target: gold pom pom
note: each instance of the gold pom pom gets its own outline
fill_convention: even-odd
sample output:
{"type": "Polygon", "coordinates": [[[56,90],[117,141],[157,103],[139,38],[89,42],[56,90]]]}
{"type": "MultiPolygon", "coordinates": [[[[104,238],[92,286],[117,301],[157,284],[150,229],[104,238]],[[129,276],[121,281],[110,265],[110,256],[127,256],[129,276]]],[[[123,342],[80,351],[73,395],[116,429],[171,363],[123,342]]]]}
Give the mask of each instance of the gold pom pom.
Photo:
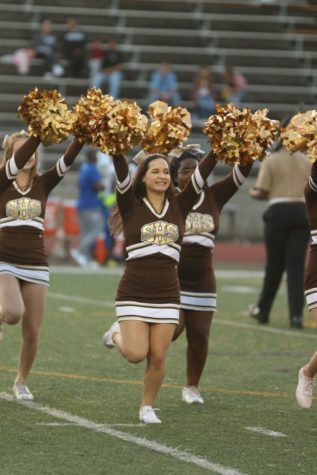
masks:
{"type": "Polygon", "coordinates": [[[167,154],[176,147],[183,141],[187,140],[192,126],[190,113],[186,108],[178,107],[172,107],[161,101],[156,101],[148,106],[148,112],[152,119],[152,121],[147,131],[146,136],[142,143],[143,149],[150,153],[158,153],[167,154]]]}
{"type": "Polygon", "coordinates": [[[148,124],[148,119],[142,114],[139,106],[134,102],[132,103],[127,100],[118,100],[108,95],[103,95],[100,89],[91,88],[87,91],[87,95],[81,97],[75,106],[75,112],[76,120],[73,133],[80,141],[91,144],[97,147],[102,151],[111,155],[119,154],[123,154],[140,143],[145,134],[148,124]]]}
{"type": "Polygon", "coordinates": [[[68,108],[66,101],[57,90],[46,90],[40,91],[35,86],[24,98],[18,110],[18,117],[22,118],[28,125],[28,130],[29,134],[40,138],[41,142],[45,145],[57,144],[65,140],[71,132],[74,119],[72,112],[68,108]]]}
{"type": "Polygon", "coordinates": [[[274,139],[277,134],[279,125],[278,121],[272,121],[266,117],[267,109],[257,111],[253,114],[248,108],[238,109],[234,104],[230,104],[223,106],[216,104],[216,114],[209,117],[203,128],[203,132],[208,135],[209,140],[217,160],[222,160],[231,165],[238,164],[244,165],[256,160],[263,160],[268,146],[274,139]]]}
{"type": "Polygon", "coordinates": [[[104,95],[100,89],[90,88],[85,95],[81,95],[74,107],[74,113],[75,119],[72,132],[81,143],[92,144],[92,131],[100,118],[111,110],[111,104],[114,99],[112,96],[104,95]]]}
{"type": "Polygon", "coordinates": [[[292,118],[287,127],[282,130],[281,137],[283,145],[291,152],[302,151],[307,153],[307,155],[312,162],[316,161],[317,157],[317,110],[312,110],[302,113],[298,113],[292,118]]]}

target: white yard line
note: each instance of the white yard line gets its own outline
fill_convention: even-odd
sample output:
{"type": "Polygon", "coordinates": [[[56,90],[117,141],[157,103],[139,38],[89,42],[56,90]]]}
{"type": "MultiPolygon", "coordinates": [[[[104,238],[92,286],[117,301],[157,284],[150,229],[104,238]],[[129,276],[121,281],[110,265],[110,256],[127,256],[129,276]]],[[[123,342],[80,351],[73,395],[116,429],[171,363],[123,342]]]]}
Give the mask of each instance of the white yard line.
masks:
{"type": "MultiPolygon", "coordinates": [[[[124,267],[120,266],[115,268],[110,268],[104,267],[97,270],[85,269],[81,268],[77,266],[51,266],[49,271],[53,274],[80,274],[91,275],[89,274],[98,275],[120,275],[123,273],[124,267]]],[[[246,270],[215,270],[217,277],[226,279],[235,278],[243,279],[244,278],[262,278],[264,274],[264,271],[246,270]]]]}
{"type": "Polygon", "coordinates": [[[249,431],[272,437],[287,437],[286,434],[284,434],[280,432],[276,432],[269,429],[266,429],[262,427],[246,427],[245,429],[249,431]]]}
{"type": "MultiPolygon", "coordinates": [[[[189,452],[181,450],[143,438],[138,437],[128,433],[122,432],[112,428],[111,425],[106,424],[96,423],[87,419],[67,413],[63,411],[36,403],[32,402],[20,402],[17,404],[24,406],[25,408],[41,412],[58,419],[72,423],[82,428],[85,428],[95,432],[103,433],[126,442],[170,456],[183,462],[195,465],[215,473],[223,475],[244,475],[243,473],[233,468],[224,466],[220,464],[212,462],[202,457],[194,455],[189,452]]],[[[6,393],[0,393],[0,398],[9,402],[17,403],[12,396],[6,393]]]]}
{"type": "MultiPolygon", "coordinates": [[[[250,324],[228,320],[225,320],[221,318],[216,318],[213,320],[213,324],[227,325],[229,326],[246,329],[251,329],[257,331],[294,337],[308,339],[317,339],[317,335],[303,333],[303,331],[289,330],[284,330],[256,324],[250,324]]],[[[50,298],[61,300],[82,304],[90,304],[101,307],[115,309],[115,304],[113,300],[113,302],[107,301],[103,301],[81,297],[75,296],[71,296],[64,294],[52,292],[49,291],[48,296],[50,298]]]]}
{"type": "Polygon", "coordinates": [[[257,331],[294,337],[312,339],[317,340],[317,335],[303,333],[303,330],[286,330],[274,328],[262,325],[254,324],[250,324],[228,320],[226,320],[219,318],[214,320],[213,323],[222,325],[226,325],[245,329],[249,329],[257,331]]]}

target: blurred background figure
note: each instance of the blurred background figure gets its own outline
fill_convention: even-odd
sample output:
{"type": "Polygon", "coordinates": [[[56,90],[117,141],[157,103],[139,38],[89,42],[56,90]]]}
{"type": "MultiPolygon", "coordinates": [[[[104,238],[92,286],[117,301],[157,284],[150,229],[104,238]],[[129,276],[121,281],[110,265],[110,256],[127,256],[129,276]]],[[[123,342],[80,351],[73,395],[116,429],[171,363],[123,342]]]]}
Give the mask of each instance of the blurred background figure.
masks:
{"type": "Polygon", "coordinates": [[[287,274],[287,285],[290,326],[300,330],[303,326],[304,286],[304,275],[305,255],[310,234],[306,214],[304,199],[304,188],[310,175],[311,165],[307,157],[299,152],[291,154],[279,144],[279,148],[261,163],[261,168],[254,187],[250,191],[251,198],[260,199],[268,199],[268,206],[263,216],[264,224],[264,235],[266,251],[266,262],[265,273],[262,290],[257,302],[249,306],[249,314],[261,324],[269,323],[270,312],[284,272],[287,274]]]}
{"type": "Polygon", "coordinates": [[[101,70],[95,74],[91,78],[91,85],[97,88],[102,88],[103,84],[106,83],[108,84],[108,89],[107,93],[112,96],[116,98],[119,96],[123,74],[122,72],[123,68],[123,63],[122,58],[117,46],[117,42],[113,39],[108,42],[107,48],[103,55],[101,66],[101,70]]]}
{"type": "Polygon", "coordinates": [[[80,242],[79,249],[71,249],[71,256],[81,267],[94,268],[98,268],[98,264],[92,257],[95,245],[97,240],[101,235],[104,240],[105,219],[100,200],[98,195],[99,191],[104,190],[104,185],[102,181],[102,176],[97,166],[97,150],[93,149],[88,149],[86,156],[86,161],[82,164],[80,168],[78,184],[79,192],[79,197],[77,203],[78,214],[80,226],[80,242]]]}
{"type": "Polygon", "coordinates": [[[83,77],[85,73],[87,64],[87,38],[85,33],[79,30],[78,25],[78,20],[74,17],[69,17],[66,21],[67,30],[62,39],[62,56],[68,60],[68,66],[67,70],[68,76],[73,77],[83,77]]]}
{"type": "Polygon", "coordinates": [[[35,58],[40,58],[44,59],[44,66],[45,68],[44,75],[49,74],[53,74],[57,76],[61,76],[64,71],[61,65],[58,64],[57,55],[57,47],[58,43],[57,38],[52,31],[53,29],[51,21],[47,19],[42,21],[40,31],[36,33],[33,39],[33,45],[35,54],[35,58]]]}
{"type": "Polygon", "coordinates": [[[93,84],[93,80],[98,73],[100,72],[105,51],[104,50],[104,46],[100,39],[101,38],[95,38],[92,42],[89,49],[89,60],[88,58],[89,74],[91,86],[93,84]]]}
{"type": "Polygon", "coordinates": [[[151,76],[149,88],[150,89],[149,96],[149,104],[157,100],[160,100],[165,102],[172,106],[179,105],[180,101],[180,96],[178,90],[178,83],[176,75],[170,68],[170,65],[166,63],[162,63],[158,68],[158,69],[153,72],[151,76]]]}
{"type": "Polygon", "coordinates": [[[106,254],[107,265],[111,265],[116,263],[117,259],[111,263],[112,259],[112,251],[115,244],[115,240],[111,233],[108,222],[108,218],[110,217],[112,210],[116,203],[116,183],[115,172],[112,157],[98,150],[97,153],[97,166],[101,174],[104,187],[103,191],[99,191],[99,197],[105,220],[104,224],[105,226],[104,231],[105,247],[107,251],[106,254]]]}
{"type": "Polygon", "coordinates": [[[199,69],[196,74],[193,81],[192,94],[193,101],[199,118],[206,118],[215,113],[215,104],[216,96],[215,85],[212,73],[210,69],[207,65],[202,65],[199,69]]]}
{"type": "Polygon", "coordinates": [[[233,67],[227,66],[223,74],[223,80],[224,84],[221,91],[221,96],[223,100],[227,103],[233,103],[239,107],[244,96],[246,91],[247,81],[245,77],[240,73],[235,71],[233,67]]]}

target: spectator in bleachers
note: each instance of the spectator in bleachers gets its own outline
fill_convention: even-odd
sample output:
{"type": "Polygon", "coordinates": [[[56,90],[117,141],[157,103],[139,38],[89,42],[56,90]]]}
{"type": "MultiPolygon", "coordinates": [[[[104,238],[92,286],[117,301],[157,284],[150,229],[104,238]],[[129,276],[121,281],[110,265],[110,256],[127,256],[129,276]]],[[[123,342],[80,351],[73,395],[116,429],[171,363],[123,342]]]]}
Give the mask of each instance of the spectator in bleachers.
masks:
{"type": "Polygon", "coordinates": [[[180,96],[178,90],[178,81],[175,73],[170,69],[170,65],[166,63],[162,63],[151,75],[150,83],[149,104],[157,100],[160,100],[165,102],[172,106],[179,105],[180,101],[180,96]]]}
{"type": "Polygon", "coordinates": [[[46,19],[42,21],[40,32],[36,33],[33,39],[33,45],[35,53],[35,57],[44,59],[45,69],[45,73],[53,73],[53,69],[56,62],[57,64],[57,37],[53,34],[52,29],[52,24],[50,20],[46,19]]]}
{"type": "Polygon", "coordinates": [[[240,73],[236,72],[233,67],[227,66],[223,74],[224,85],[221,92],[222,99],[227,103],[233,103],[239,107],[244,96],[246,91],[247,81],[245,77],[240,73]]]}
{"type": "Polygon", "coordinates": [[[101,38],[95,38],[92,42],[89,49],[89,58],[88,62],[89,66],[89,74],[91,85],[93,82],[93,78],[100,72],[105,52],[104,50],[104,46],[100,39],[101,38]]]}
{"type": "Polygon", "coordinates": [[[215,104],[216,96],[215,85],[212,73],[210,69],[207,65],[202,65],[198,70],[194,78],[193,83],[192,92],[192,96],[197,113],[200,118],[207,118],[215,112],[215,104]]]}
{"type": "Polygon", "coordinates": [[[108,84],[108,94],[116,98],[119,96],[123,74],[122,72],[123,66],[122,56],[118,50],[117,43],[114,39],[110,39],[108,43],[107,48],[104,54],[101,67],[101,71],[99,72],[91,78],[91,85],[98,88],[102,88],[103,84],[106,83],[108,84]]]}
{"type": "Polygon", "coordinates": [[[67,71],[69,77],[82,77],[84,74],[86,69],[87,53],[87,39],[86,34],[78,29],[78,23],[76,17],[69,17],[66,22],[67,30],[62,39],[62,56],[68,60],[68,67],[67,71]]]}

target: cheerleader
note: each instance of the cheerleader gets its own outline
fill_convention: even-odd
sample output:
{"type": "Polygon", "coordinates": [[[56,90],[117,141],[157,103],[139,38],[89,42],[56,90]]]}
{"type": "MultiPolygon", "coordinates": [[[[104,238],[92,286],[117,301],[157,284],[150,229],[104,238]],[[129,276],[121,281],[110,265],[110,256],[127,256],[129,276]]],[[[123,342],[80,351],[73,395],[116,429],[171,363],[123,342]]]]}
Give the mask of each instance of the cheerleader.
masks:
{"type": "Polygon", "coordinates": [[[40,327],[43,318],[49,278],[49,272],[47,258],[44,245],[44,216],[48,195],[64,176],[83,146],[75,139],[53,168],[41,175],[37,174],[37,149],[41,140],[22,131],[5,137],[3,146],[4,150],[3,164],[0,170],[0,323],[15,324],[22,320],[22,342],[17,373],[13,387],[14,396],[18,400],[33,400],[33,396],[26,383],[36,355],[38,346],[40,327]]]}
{"type": "MultiPolygon", "coordinates": [[[[187,343],[187,382],[182,391],[182,400],[188,404],[204,402],[198,388],[200,379],[207,359],[210,328],[213,316],[217,308],[216,283],[212,260],[215,237],[218,231],[221,211],[226,202],[230,199],[243,183],[245,178],[249,174],[252,164],[245,166],[235,165],[231,173],[223,179],[210,186],[204,186],[195,203],[187,217],[178,271],[180,283],[181,299],[181,305],[180,322],[175,332],[174,341],[186,327],[187,343]]],[[[200,159],[202,151],[189,145],[181,155],[172,159],[171,166],[171,175],[174,186],[182,193],[191,179],[194,171],[200,159]]]]}
{"type": "MultiPolygon", "coordinates": [[[[315,161],[311,170],[311,175],[305,189],[305,194],[306,208],[311,237],[311,245],[305,275],[305,292],[307,305],[317,325],[317,161],[315,161]]],[[[298,404],[301,408],[308,409],[311,407],[312,403],[314,382],[314,378],[317,372],[317,351],[312,356],[308,363],[299,370],[298,381],[296,392],[296,399],[298,404]]]]}
{"type": "Polygon", "coordinates": [[[116,310],[117,320],[103,337],[105,346],[109,348],[116,346],[124,358],[133,363],[138,363],[146,359],[147,363],[144,376],[144,392],[138,419],[145,423],[162,423],[153,410],[153,406],[164,377],[166,357],[179,317],[179,284],[177,268],[185,226],[185,218],[197,200],[204,185],[204,181],[212,170],[215,164],[214,156],[210,152],[195,170],[186,188],[176,196],[171,181],[168,161],[166,156],[158,154],[149,155],[139,166],[131,184],[128,166],[123,156],[114,156],[114,163],[117,179],[117,195],[118,211],[112,215],[111,225],[115,234],[119,232],[122,224],[125,239],[126,267],[119,284],[116,299],[116,310]]]}

